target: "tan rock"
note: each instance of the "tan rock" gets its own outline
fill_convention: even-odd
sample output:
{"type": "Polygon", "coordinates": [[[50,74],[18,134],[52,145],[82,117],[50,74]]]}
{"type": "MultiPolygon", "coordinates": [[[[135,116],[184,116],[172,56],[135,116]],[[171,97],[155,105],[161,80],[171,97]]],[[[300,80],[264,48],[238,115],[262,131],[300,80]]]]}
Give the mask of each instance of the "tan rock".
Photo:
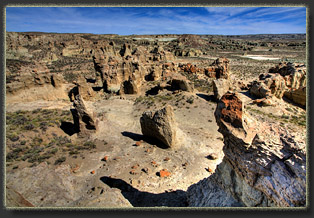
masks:
{"type": "Polygon", "coordinates": [[[215,79],[217,80],[213,80],[212,84],[213,84],[214,97],[217,101],[218,100],[227,92],[228,92],[229,88],[230,88],[230,84],[229,80],[223,79],[215,79]]]}
{"type": "Polygon", "coordinates": [[[169,105],[168,105],[162,109],[155,112],[151,112],[151,111],[143,113],[141,118],[140,119],[141,129],[144,136],[147,136],[158,140],[168,147],[172,148],[176,146],[177,144],[177,126],[176,122],[174,118],[173,108],[169,105]]]}
{"type": "Polygon", "coordinates": [[[87,109],[84,101],[80,94],[77,94],[74,98],[73,104],[74,108],[74,109],[71,110],[74,122],[74,125],[76,130],[79,134],[81,136],[85,136],[89,134],[89,132],[97,129],[97,122],[95,117],[93,113],[88,110],[87,109]]]}

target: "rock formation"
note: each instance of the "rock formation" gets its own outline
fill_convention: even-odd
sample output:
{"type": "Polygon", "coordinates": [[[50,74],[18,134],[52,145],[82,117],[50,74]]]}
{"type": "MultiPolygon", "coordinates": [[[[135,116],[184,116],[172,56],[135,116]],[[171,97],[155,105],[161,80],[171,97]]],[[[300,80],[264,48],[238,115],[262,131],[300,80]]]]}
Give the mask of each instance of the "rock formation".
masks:
{"type": "Polygon", "coordinates": [[[176,146],[177,144],[177,126],[176,122],[174,118],[173,108],[169,105],[168,105],[162,109],[158,110],[155,112],[148,111],[143,113],[141,119],[140,117],[141,130],[144,136],[147,136],[158,140],[162,142],[166,146],[171,148],[176,146]]]}
{"type": "Polygon", "coordinates": [[[121,82],[120,92],[118,93],[123,94],[139,94],[140,92],[140,91],[136,83],[130,78],[131,79],[124,81],[122,84],[121,82]]]}
{"type": "Polygon", "coordinates": [[[189,188],[188,192],[190,205],[199,206],[213,206],[212,204],[216,202],[229,206],[241,205],[246,206],[273,206],[288,207],[305,206],[306,202],[306,187],[305,144],[300,144],[288,135],[284,134],[279,134],[266,124],[258,124],[244,111],[243,102],[238,94],[228,92],[220,100],[215,111],[216,121],[219,127],[219,132],[223,134],[224,138],[224,146],[223,150],[225,155],[223,161],[217,168],[215,173],[208,178],[203,180],[189,188]],[[217,195],[210,193],[207,190],[216,190],[217,195]],[[222,202],[221,196],[230,200],[222,202]],[[200,193],[208,192],[204,195],[200,193]]]}
{"type": "Polygon", "coordinates": [[[229,77],[229,60],[226,58],[218,58],[205,70],[205,74],[210,77],[216,77],[218,80],[219,78],[228,79],[229,77]]]}
{"type": "Polygon", "coordinates": [[[282,98],[286,90],[285,80],[278,74],[271,75],[269,74],[266,75],[262,74],[259,81],[253,81],[253,83],[250,89],[250,93],[255,96],[261,98],[269,98],[273,96],[277,97],[278,99],[282,98]]]}
{"type": "Polygon", "coordinates": [[[283,62],[285,63],[280,63],[273,68],[272,67],[269,71],[270,74],[276,73],[280,74],[284,79],[287,87],[286,93],[285,91],[284,96],[290,99],[294,102],[303,106],[307,105],[306,104],[306,69],[305,65],[301,64],[295,64],[288,62],[289,63],[283,62]]]}
{"type": "Polygon", "coordinates": [[[189,82],[184,76],[179,75],[175,75],[169,82],[170,86],[171,86],[171,90],[180,90],[189,92],[193,92],[194,88],[194,87],[193,83],[189,82]]]}
{"type": "Polygon", "coordinates": [[[283,134],[279,135],[274,132],[269,126],[260,124],[258,126],[255,121],[244,112],[243,102],[238,94],[228,92],[220,99],[215,112],[216,120],[219,127],[219,132],[223,134],[224,138],[224,146],[223,150],[225,155],[223,161],[217,168],[214,174],[193,187],[188,192],[190,195],[190,203],[196,205],[209,206],[203,202],[218,202],[222,200],[218,197],[222,195],[229,198],[229,202],[224,202],[229,206],[234,206],[236,201],[239,205],[248,206],[272,206],[289,207],[304,206],[306,202],[306,190],[305,145],[298,143],[288,136],[283,134]],[[216,192],[222,193],[217,197],[212,194],[200,196],[196,196],[191,192],[197,188],[204,189],[204,185],[211,188],[217,187],[216,192]]]}
{"type": "Polygon", "coordinates": [[[73,105],[74,109],[71,109],[72,117],[73,115],[74,125],[75,131],[79,133],[79,135],[83,137],[88,135],[90,131],[96,130],[97,128],[97,121],[94,114],[87,109],[85,105],[85,103],[83,99],[79,93],[78,93],[74,96],[73,105]]]}
{"type": "Polygon", "coordinates": [[[69,94],[68,94],[71,101],[72,103],[75,99],[75,96],[79,94],[80,94],[80,96],[86,100],[88,100],[94,97],[95,95],[95,94],[92,88],[87,83],[85,78],[80,77],[80,78],[72,83],[76,85],[76,86],[69,91],[69,94]]]}
{"type": "Polygon", "coordinates": [[[229,80],[223,79],[215,79],[217,80],[213,80],[212,84],[213,84],[214,97],[217,101],[228,91],[230,87],[230,83],[229,80]]]}
{"type": "Polygon", "coordinates": [[[229,67],[229,63],[230,61],[226,58],[218,58],[212,63],[206,66],[200,67],[201,66],[192,65],[191,63],[183,64],[179,64],[179,66],[180,70],[186,72],[190,74],[204,74],[210,78],[215,78],[220,79],[218,78],[228,79],[229,77],[229,71],[230,71],[229,67]]]}
{"type": "Polygon", "coordinates": [[[306,103],[306,69],[304,65],[297,65],[290,63],[281,63],[278,65],[270,69],[268,74],[261,74],[258,81],[253,81],[250,89],[250,93],[255,96],[259,98],[269,98],[274,96],[280,99],[284,96],[290,99],[294,102],[305,107],[306,103]]]}

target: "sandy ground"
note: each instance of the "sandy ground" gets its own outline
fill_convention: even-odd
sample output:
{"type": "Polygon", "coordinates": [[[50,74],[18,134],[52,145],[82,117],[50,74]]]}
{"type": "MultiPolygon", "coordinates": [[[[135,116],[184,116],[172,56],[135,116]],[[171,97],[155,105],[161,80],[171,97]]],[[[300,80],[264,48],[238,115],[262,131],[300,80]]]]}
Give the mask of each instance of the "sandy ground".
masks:
{"type": "MultiPolygon", "coordinates": [[[[215,103],[206,100],[205,94],[197,93],[180,93],[187,98],[193,96],[194,100],[193,104],[185,104],[179,107],[174,107],[174,112],[178,127],[178,136],[180,143],[176,148],[166,149],[151,142],[142,141],[140,146],[135,146],[136,142],[143,140],[139,120],[142,113],[147,110],[154,110],[163,106],[159,104],[149,109],[143,104],[134,104],[135,96],[127,96],[123,98],[115,95],[108,100],[99,100],[95,102],[86,101],[87,106],[97,114],[98,124],[98,131],[90,137],[98,142],[96,150],[83,152],[78,158],[68,157],[62,165],[77,169],[74,174],[68,176],[77,183],[69,185],[68,190],[58,191],[72,193],[76,186],[83,187],[85,183],[89,181],[86,188],[91,189],[101,187],[107,194],[115,190],[119,193],[124,193],[124,197],[134,206],[148,205],[155,206],[167,205],[178,206],[184,206],[185,192],[189,186],[207,177],[214,172],[216,165],[221,162],[223,141],[214,117],[215,103]],[[145,193],[143,199],[138,202],[138,197],[122,191],[126,188],[135,190],[136,195],[145,193]],[[170,176],[161,178],[159,172],[164,169],[170,172],[170,176]],[[119,187],[112,187],[112,180],[118,180],[125,185],[119,187]],[[164,193],[172,193],[172,197],[165,196],[164,193]],[[218,158],[212,160],[212,156],[218,158]],[[153,194],[153,200],[149,200],[153,194]]],[[[72,106],[70,102],[41,100],[41,101],[15,103],[7,104],[7,111],[13,111],[26,109],[31,110],[39,108],[68,110],[72,106]]],[[[15,190],[22,185],[20,180],[16,180],[11,178],[19,177],[23,170],[8,171],[7,185],[15,190]]],[[[58,202],[32,200],[33,205],[50,206],[55,206],[58,202]]],[[[37,178],[28,174],[23,176],[27,183],[39,182],[37,178]]],[[[62,196],[59,201],[66,206],[73,206],[75,201],[62,201],[62,196]]],[[[44,187],[40,185],[35,189],[44,195],[44,187]]],[[[94,192],[90,195],[98,199],[102,197],[98,193],[94,192]]],[[[54,170],[55,166],[49,164],[48,169],[54,170]]],[[[31,195],[27,199],[38,199],[31,195]]],[[[175,101],[169,101],[168,104],[174,105],[175,101]]],[[[30,193],[26,190],[20,194],[30,193]]],[[[101,206],[109,206],[104,202],[101,206]]],[[[42,166],[36,166],[35,171],[42,166]]],[[[75,135],[70,138],[75,139],[75,135]]]]}

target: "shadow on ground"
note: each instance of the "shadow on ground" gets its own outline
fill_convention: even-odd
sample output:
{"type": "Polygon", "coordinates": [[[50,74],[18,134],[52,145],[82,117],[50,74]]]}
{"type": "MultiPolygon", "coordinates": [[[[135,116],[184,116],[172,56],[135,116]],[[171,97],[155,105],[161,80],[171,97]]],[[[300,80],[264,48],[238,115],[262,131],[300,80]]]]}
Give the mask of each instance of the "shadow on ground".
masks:
{"type": "Polygon", "coordinates": [[[170,148],[163,143],[155,138],[151,137],[149,137],[139,134],[126,131],[123,132],[121,132],[122,135],[126,137],[128,137],[135,141],[139,141],[142,140],[149,144],[154,145],[160,148],[165,149],[170,148]]]}
{"type": "Polygon", "coordinates": [[[67,134],[70,136],[71,136],[79,131],[76,130],[76,129],[74,124],[70,122],[68,122],[62,121],[61,124],[60,128],[67,134]]]}
{"type": "Polygon", "coordinates": [[[116,179],[105,176],[100,178],[100,180],[112,188],[116,188],[120,189],[123,196],[135,207],[159,207],[163,206],[170,207],[187,207],[187,201],[186,192],[179,190],[171,192],[166,192],[158,194],[140,191],[121,179],[116,179]]]}
{"type": "Polygon", "coordinates": [[[213,102],[217,102],[217,101],[214,97],[214,95],[210,95],[198,93],[196,93],[197,96],[204,99],[204,100],[213,102]]]}

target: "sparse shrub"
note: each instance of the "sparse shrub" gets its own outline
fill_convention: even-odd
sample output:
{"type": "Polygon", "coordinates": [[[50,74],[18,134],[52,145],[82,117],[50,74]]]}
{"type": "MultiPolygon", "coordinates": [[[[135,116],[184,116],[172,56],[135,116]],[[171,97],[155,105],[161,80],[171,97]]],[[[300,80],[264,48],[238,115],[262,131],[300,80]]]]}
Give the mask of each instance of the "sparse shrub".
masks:
{"type": "Polygon", "coordinates": [[[71,83],[72,82],[78,78],[78,75],[71,72],[68,72],[64,74],[64,78],[67,82],[71,83]]]}
{"type": "Polygon", "coordinates": [[[92,149],[96,148],[96,144],[95,143],[91,141],[88,141],[83,144],[85,148],[86,147],[88,149],[92,149]]]}
{"type": "Polygon", "coordinates": [[[288,108],[285,108],[287,111],[292,112],[294,111],[292,109],[287,107],[288,108]]]}
{"type": "Polygon", "coordinates": [[[36,137],[33,138],[32,143],[31,145],[37,147],[35,146],[40,146],[40,145],[43,141],[43,139],[36,136],[36,137]]]}
{"type": "Polygon", "coordinates": [[[192,104],[193,104],[194,100],[193,96],[192,96],[186,100],[187,103],[192,104]]]}
{"type": "Polygon", "coordinates": [[[35,128],[35,126],[31,123],[29,124],[28,124],[24,126],[24,130],[31,130],[35,128]]]}
{"type": "Polygon", "coordinates": [[[66,157],[63,156],[59,158],[55,161],[54,165],[56,165],[60,164],[66,160],[66,157]]]}
{"type": "Polygon", "coordinates": [[[286,115],[284,114],[280,117],[284,119],[289,119],[290,118],[289,115],[286,115]]]}
{"type": "Polygon", "coordinates": [[[17,133],[13,133],[9,135],[8,134],[8,138],[13,142],[15,142],[19,140],[19,135],[18,137],[17,133]]]}
{"type": "Polygon", "coordinates": [[[69,155],[79,154],[79,151],[75,150],[71,151],[70,150],[69,155]]]}
{"type": "Polygon", "coordinates": [[[45,132],[48,128],[48,123],[46,122],[41,122],[39,126],[42,131],[45,132]]]}
{"type": "Polygon", "coordinates": [[[58,148],[53,148],[53,149],[48,151],[49,153],[54,154],[58,151],[58,148]]]}

